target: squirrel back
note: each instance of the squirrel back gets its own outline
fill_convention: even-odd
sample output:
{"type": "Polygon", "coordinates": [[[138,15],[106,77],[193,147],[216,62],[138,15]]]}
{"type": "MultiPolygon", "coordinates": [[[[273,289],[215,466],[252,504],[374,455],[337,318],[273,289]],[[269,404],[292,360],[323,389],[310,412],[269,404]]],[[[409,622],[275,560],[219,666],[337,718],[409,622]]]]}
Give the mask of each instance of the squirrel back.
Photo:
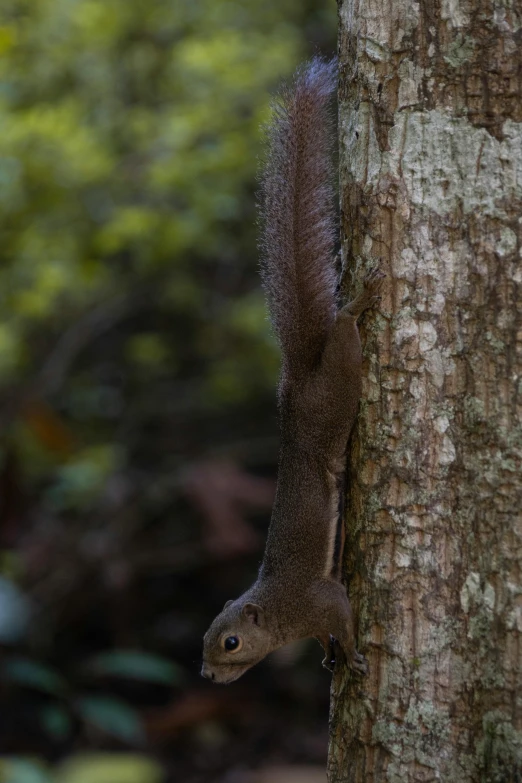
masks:
{"type": "Polygon", "coordinates": [[[262,257],[261,270],[272,322],[281,347],[283,359],[281,385],[288,379],[297,380],[310,372],[319,360],[329,330],[335,319],[337,277],[334,261],[334,250],[336,230],[332,164],[333,122],[331,102],[336,85],[336,62],[315,58],[298,69],[292,81],[283,88],[274,102],[272,120],[267,133],[268,149],[261,187],[262,257]]]}

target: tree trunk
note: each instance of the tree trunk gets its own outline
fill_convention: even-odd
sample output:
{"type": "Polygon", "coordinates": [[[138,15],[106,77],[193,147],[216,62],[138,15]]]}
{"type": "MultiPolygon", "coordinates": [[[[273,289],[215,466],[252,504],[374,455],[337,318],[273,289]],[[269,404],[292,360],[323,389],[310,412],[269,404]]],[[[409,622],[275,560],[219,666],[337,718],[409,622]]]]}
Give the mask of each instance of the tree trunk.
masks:
{"type": "Polygon", "coordinates": [[[401,783],[412,781],[511,783],[522,782],[522,209],[522,0],[340,0],[340,116],[343,252],[354,292],[363,269],[378,262],[388,278],[380,311],[363,316],[365,355],[363,400],[351,447],[347,516],[346,575],[358,630],[358,645],[369,661],[369,676],[363,679],[338,669],[332,685],[330,782],[401,783]]]}

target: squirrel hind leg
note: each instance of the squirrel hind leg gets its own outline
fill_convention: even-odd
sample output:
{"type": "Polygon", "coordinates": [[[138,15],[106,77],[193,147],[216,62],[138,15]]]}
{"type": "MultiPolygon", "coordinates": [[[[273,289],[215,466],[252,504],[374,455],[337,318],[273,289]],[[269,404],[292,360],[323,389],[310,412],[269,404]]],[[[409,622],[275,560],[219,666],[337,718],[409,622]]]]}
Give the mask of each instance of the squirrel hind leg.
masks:
{"type": "Polygon", "coordinates": [[[378,269],[374,269],[363,279],[363,290],[356,298],[342,307],[340,313],[356,318],[378,301],[380,300],[380,293],[385,275],[378,269]]]}

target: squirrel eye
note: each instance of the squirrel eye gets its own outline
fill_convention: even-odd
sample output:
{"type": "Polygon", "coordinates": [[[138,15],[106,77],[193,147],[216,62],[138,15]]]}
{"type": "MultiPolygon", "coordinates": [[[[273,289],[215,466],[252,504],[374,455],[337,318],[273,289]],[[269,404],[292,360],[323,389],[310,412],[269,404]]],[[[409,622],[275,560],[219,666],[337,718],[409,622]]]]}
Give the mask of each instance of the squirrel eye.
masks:
{"type": "Polygon", "coordinates": [[[223,642],[224,649],[228,652],[235,653],[241,649],[243,645],[241,638],[237,636],[229,636],[224,639],[223,642]]]}

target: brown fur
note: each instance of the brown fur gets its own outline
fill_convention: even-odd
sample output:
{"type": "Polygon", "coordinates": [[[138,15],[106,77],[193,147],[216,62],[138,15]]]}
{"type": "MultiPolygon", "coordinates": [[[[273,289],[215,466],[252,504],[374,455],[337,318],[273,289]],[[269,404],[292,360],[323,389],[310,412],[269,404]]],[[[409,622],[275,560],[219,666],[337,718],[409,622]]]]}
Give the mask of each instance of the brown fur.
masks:
{"type": "Polygon", "coordinates": [[[329,101],[334,88],[334,65],[316,59],[298,71],[292,85],[284,89],[276,105],[269,135],[269,154],[263,182],[264,249],[263,274],[272,320],[282,348],[282,370],[279,394],[281,429],[281,449],[277,492],[262,565],[255,584],[235,601],[228,602],[205,636],[202,674],[218,682],[231,682],[273,650],[293,640],[309,636],[317,636],[326,651],[325,665],[332,666],[332,636],[336,638],[350,665],[361,668],[361,660],[355,649],[351,608],[333,559],[337,529],[340,478],[344,470],[346,446],[356,415],[361,388],[361,351],[356,321],[358,316],[377,299],[381,275],[374,274],[365,279],[362,293],[354,301],[337,311],[335,289],[333,192],[331,186],[329,101]],[[223,642],[228,636],[240,639],[240,650],[226,651],[223,642]]]}
{"type": "Polygon", "coordinates": [[[331,155],[332,143],[332,127],[331,100],[336,82],[335,63],[316,59],[298,70],[292,83],[283,89],[273,105],[273,118],[267,134],[268,150],[261,191],[262,253],[261,269],[273,325],[281,345],[283,357],[283,379],[288,374],[295,377],[307,372],[318,360],[336,313],[335,291],[337,282],[333,260],[336,231],[331,155]]]}

